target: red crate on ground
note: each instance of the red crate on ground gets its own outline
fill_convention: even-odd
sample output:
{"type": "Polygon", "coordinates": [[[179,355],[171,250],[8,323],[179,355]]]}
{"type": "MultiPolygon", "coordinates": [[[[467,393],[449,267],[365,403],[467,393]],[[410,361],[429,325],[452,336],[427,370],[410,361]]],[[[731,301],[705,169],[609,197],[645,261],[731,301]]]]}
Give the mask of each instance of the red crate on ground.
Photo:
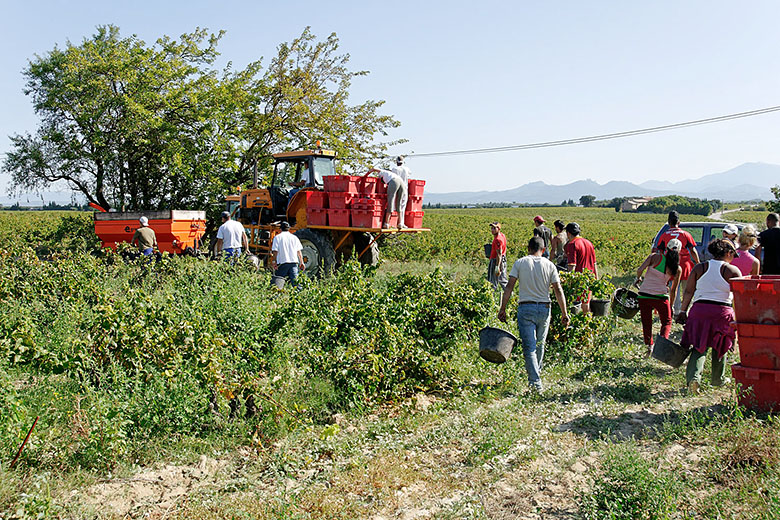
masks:
{"type": "Polygon", "coordinates": [[[357,188],[357,183],[361,177],[356,176],[340,175],[323,176],[324,188],[326,192],[349,192],[354,194],[358,193],[357,188]]]}
{"type": "Polygon", "coordinates": [[[355,194],[347,192],[328,192],[328,207],[331,209],[346,209],[350,207],[350,204],[355,196],[355,194]]]}
{"type": "Polygon", "coordinates": [[[410,197],[422,197],[424,189],[425,181],[418,179],[408,179],[408,193],[410,197]]]}
{"type": "Polygon", "coordinates": [[[407,211],[404,215],[405,225],[410,228],[421,228],[424,212],[420,211],[407,211]]]}
{"type": "Polygon", "coordinates": [[[328,209],[328,221],[330,226],[339,227],[350,227],[350,209],[328,209]]]}
{"type": "Polygon", "coordinates": [[[729,281],[734,297],[734,307],[737,323],[748,323],[780,325],[780,275],[762,275],[733,278],[729,281]]]}
{"type": "Polygon", "coordinates": [[[380,182],[379,178],[375,177],[363,177],[357,184],[359,193],[363,195],[370,196],[378,192],[378,187],[380,182]]]}
{"type": "Polygon", "coordinates": [[[380,228],[382,223],[383,212],[379,210],[360,210],[352,209],[352,223],[353,227],[366,228],[380,228]]]}
{"type": "Polygon", "coordinates": [[[326,209],[308,207],[306,212],[308,225],[324,226],[328,224],[328,214],[326,209]]]}
{"type": "Polygon", "coordinates": [[[406,211],[412,211],[416,212],[423,211],[422,202],[423,198],[420,196],[410,196],[407,202],[406,211]]]}
{"type": "Polygon", "coordinates": [[[745,323],[737,323],[737,340],[741,364],[746,367],[780,370],[780,325],[765,325],[745,323]]]}
{"type": "Polygon", "coordinates": [[[305,191],[302,193],[305,193],[307,198],[307,208],[321,209],[327,207],[328,197],[327,192],[319,191],[305,191]]]}
{"type": "Polygon", "coordinates": [[[746,367],[740,364],[733,364],[731,370],[735,381],[741,385],[738,396],[739,404],[748,408],[761,411],[780,411],[780,370],[772,370],[746,367]]]}

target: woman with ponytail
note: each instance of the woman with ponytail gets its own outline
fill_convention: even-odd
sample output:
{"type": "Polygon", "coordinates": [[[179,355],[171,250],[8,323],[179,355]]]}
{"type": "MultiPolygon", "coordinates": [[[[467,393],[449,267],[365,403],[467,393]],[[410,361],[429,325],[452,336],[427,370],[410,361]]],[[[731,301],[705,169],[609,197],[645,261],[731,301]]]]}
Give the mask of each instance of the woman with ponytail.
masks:
{"type": "Polygon", "coordinates": [[[672,318],[672,312],[670,302],[670,296],[675,294],[683,271],[680,265],[680,251],[682,244],[680,240],[672,239],[666,245],[664,250],[654,253],[647,257],[637,271],[637,286],[646,269],[647,273],[639,288],[639,303],[644,342],[647,347],[647,355],[652,354],[653,342],[652,326],[653,320],[653,310],[658,314],[661,322],[661,329],[660,333],[664,338],[668,338],[671,330],[672,318]]]}

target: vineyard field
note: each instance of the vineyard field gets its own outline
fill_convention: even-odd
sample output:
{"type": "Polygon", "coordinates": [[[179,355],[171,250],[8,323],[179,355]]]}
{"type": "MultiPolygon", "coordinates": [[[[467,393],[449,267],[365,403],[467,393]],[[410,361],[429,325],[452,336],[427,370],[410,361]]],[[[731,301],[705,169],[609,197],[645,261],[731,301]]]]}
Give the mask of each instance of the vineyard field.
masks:
{"type": "MultiPolygon", "coordinates": [[[[775,518],[780,509],[780,425],[773,416],[755,414],[736,405],[734,384],[690,396],[684,392],[684,374],[645,356],[639,320],[578,314],[566,329],[554,304],[540,395],[528,391],[520,345],[504,365],[490,365],[478,357],[478,331],[487,324],[516,332],[516,324],[497,322],[498,296],[486,282],[483,244],[491,240],[488,223],[498,220],[509,241],[509,262],[524,254],[537,213],[548,220],[576,221],[595,246],[602,280],[576,273],[562,277],[569,304],[586,289],[604,297],[629,280],[647,254],[665,215],[615,213],[613,209],[549,207],[541,208],[426,210],[423,225],[432,232],[383,240],[381,265],[368,268],[349,262],[327,279],[302,281],[300,290],[272,288],[270,273],[245,262],[231,263],[197,258],[165,258],[155,263],[125,261],[116,253],[99,250],[90,212],[0,212],[0,506],[0,520],[32,518],[225,518],[296,519],[342,518],[475,519],[544,518],[775,518]],[[14,468],[8,467],[37,417],[37,424],[14,468]]],[[[674,324],[673,338],[680,339],[681,327],[674,324]]]]}

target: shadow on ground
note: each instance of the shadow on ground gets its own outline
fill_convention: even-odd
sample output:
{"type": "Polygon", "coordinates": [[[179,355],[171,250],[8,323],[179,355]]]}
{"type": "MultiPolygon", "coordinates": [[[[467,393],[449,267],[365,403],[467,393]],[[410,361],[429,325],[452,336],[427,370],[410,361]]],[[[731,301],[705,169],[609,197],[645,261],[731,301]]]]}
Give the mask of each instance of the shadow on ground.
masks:
{"type": "Polygon", "coordinates": [[[585,436],[591,440],[607,438],[613,441],[621,441],[633,438],[655,438],[661,436],[672,438],[679,438],[717,422],[722,422],[730,416],[732,409],[723,405],[713,405],[700,407],[684,411],[673,411],[661,414],[653,413],[646,410],[624,413],[616,417],[606,417],[596,414],[588,414],[562,424],[553,429],[558,432],[572,432],[576,434],[585,436]]]}

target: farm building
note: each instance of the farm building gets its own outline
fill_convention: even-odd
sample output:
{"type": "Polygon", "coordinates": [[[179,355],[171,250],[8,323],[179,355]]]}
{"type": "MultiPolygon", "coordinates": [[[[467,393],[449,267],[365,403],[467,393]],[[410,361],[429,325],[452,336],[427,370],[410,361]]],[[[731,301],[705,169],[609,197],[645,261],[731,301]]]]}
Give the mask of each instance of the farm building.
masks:
{"type": "Polygon", "coordinates": [[[638,198],[631,198],[623,202],[620,207],[620,211],[637,211],[640,207],[653,199],[653,197],[640,197],[638,198]]]}

